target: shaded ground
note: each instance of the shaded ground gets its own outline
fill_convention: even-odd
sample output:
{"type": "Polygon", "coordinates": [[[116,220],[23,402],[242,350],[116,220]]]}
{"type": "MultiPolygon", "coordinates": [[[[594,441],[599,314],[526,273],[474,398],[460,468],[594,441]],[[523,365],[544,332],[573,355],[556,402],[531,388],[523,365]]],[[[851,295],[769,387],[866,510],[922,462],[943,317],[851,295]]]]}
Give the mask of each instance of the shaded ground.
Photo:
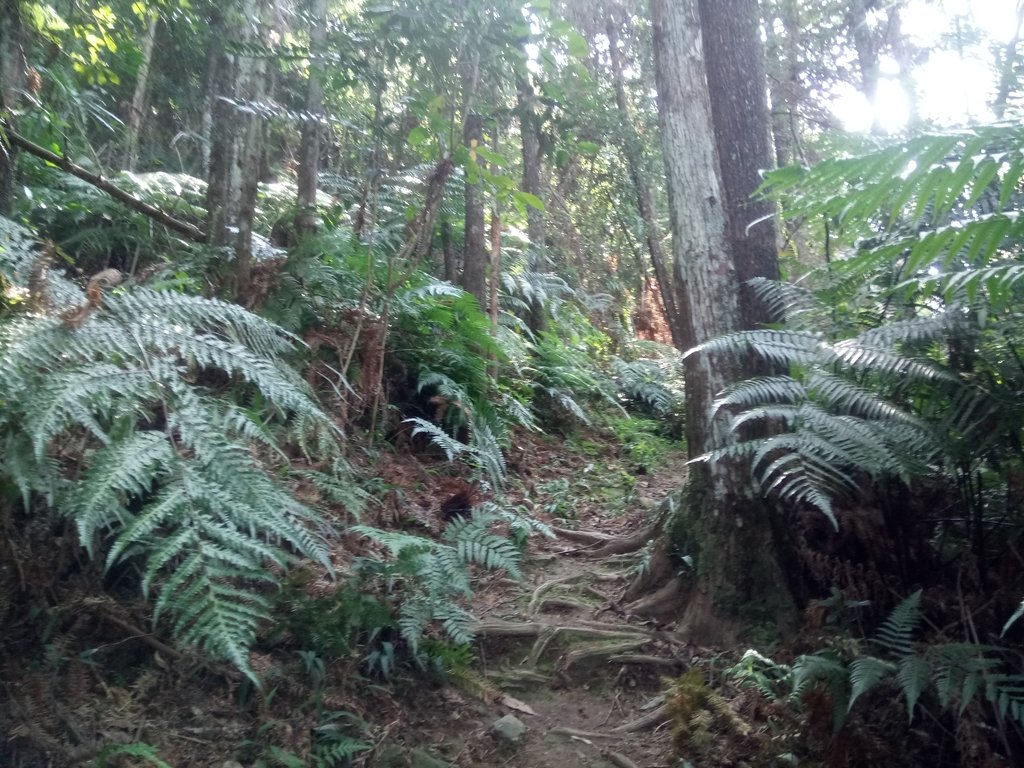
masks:
{"type": "MultiPolygon", "coordinates": [[[[407,720],[437,755],[463,766],[526,766],[546,768],[573,766],[653,766],[670,764],[670,740],[664,710],[664,678],[678,674],[692,658],[694,652],[664,628],[623,616],[616,605],[618,595],[644,555],[596,560],[586,556],[593,547],[572,540],[535,538],[531,542],[522,584],[499,578],[487,579],[475,595],[473,611],[481,619],[474,665],[449,689],[432,694],[430,702],[415,701],[407,720]],[[509,713],[527,726],[522,740],[514,745],[492,733],[493,722],[509,713]]],[[[587,438],[572,449],[535,438],[521,445],[516,460],[524,479],[519,501],[532,504],[540,517],[555,525],[620,536],[646,525],[658,501],[681,485],[686,456],[677,450],[663,456],[656,471],[633,475],[629,456],[617,456],[614,445],[587,438]]]]}
{"type": "MultiPolygon", "coordinates": [[[[135,585],[106,581],[111,597],[95,597],[96,565],[77,566],[49,596],[49,623],[30,617],[5,624],[0,678],[0,766],[173,766],[346,765],[313,761],[314,748],[333,727],[370,748],[354,754],[352,765],[409,766],[651,766],[672,764],[661,690],[690,660],[694,653],[665,629],[622,615],[615,600],[644,553],[595,560],[586,557],[593,547],[577,540],[535,538],[530,542],[521,584],[497,574],[483,575],[470,609],[481,619],[473,655],[458,665],[448,687],[430,681],[429,675],[400,670],[389,683],[365,677],[358,654],[339,654],[334,661],[296,653],[294,643],[279,644],[273,627],[252,658],[267,687],[261,694],[233,669],[169,647],[149,629],[135,585]],[[509,713],[528,728],[519,744],[504,742],[491,731],[493,722],[509,713]]],[[[663,496],[681,485],[685,456],[677,449],[639,461],[610,437],[592,433],[567,442],[531,435],[521,436],[509,456],[514,485],[507,499],[522,510],[565,530],[585,529],[615,536],[643,527],[663,496]]],[[[451,464],[387,448],[363,468],[379,480],[367,523],[438,533],[445,525],[442,507],[461,493],[480,500],[451,464]]],[[[285,588],[316,595],[336,588],[314,575],[285,588]]],[[[349,539],[338,552],[339,562],[353,556],[349,539]]]]}

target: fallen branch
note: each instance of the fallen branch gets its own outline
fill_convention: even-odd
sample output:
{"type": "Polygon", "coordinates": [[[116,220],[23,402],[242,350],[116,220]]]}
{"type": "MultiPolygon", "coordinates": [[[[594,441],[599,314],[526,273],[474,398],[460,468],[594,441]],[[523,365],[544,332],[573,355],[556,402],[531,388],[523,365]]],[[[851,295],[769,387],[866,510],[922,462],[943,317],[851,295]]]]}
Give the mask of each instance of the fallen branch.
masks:
{"type": "Polygon", "coordinates": [[[135,197],[98,174],[92,172],[64,157],[34,143],[12,130],[7,123],[0,121],[0,127],[10,144],[44,160],[99,189],[125,205],[193,241],[199,243],[207,243],[207,234],[197,227],[174,217],[162,210],[135,197]]]}

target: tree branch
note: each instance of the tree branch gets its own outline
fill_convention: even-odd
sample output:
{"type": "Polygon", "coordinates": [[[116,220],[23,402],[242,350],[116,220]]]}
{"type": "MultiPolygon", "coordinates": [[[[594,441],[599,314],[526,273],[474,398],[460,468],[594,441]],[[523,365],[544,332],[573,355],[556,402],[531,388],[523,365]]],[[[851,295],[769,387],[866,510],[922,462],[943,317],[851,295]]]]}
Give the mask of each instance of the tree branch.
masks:
{"type": "Polygon", "coordinates": [[[3,136],[10,144],[46,161],[74,176],[83,180],[106,193],[121,203],[195,242],[204,244],[207,240],[207,234],[198,227],[178,219],[163,211],[135,197],[99,175],[89,171],[65,157],[56,154],[32,142],[15,132],[6,122],[0,121],[3,136]]]}

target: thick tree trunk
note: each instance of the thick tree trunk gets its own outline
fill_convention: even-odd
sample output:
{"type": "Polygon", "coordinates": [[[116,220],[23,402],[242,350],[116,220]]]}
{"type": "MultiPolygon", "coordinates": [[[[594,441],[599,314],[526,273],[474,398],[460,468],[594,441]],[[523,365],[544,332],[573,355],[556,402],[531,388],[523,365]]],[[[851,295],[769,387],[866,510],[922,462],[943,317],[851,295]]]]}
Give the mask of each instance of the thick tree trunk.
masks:
{"type": "MultiPolygon", "coordinates": [[[[3,0],[0,4],[0,119],[6,122],[11,128],[15,128],[12,112],[18,104],[20,91],[25,87],[26,65],[23,49],[23,31],[19,3],[15,0],[3,0]]],[[[16,154],[18,150],[0,133],[0,215],[9,215],[12,209],[16,154]]]]}
{"type": "Polygon", "coordinates": [[[766,74],[757,0],[734,0],[728,4],[699,0],[706,69],[726,210],[727,240],[740,285],[740,306],[743,328],[753,329],[781,318],[770,317],[747,283],[754,277],[779,278],[778,243],[773,203],[755,196],[761,182],[761,173],[771,167],[773,154],[766,88],[766,74]],[[742,56],[736,56],[736,50],[747,52],[742,56]]]}
{"type": "Polygon", "coordinates": [[[150,72],[159,19],[159,13],[151,12],[142,43],[142,58],[137,72],[135,86],[131,103],[127,130],[125,168],[134,170],[138,161],[139,141],[145,121],[150,72]]]}
{"type": "Polygon", "coordinates": [[[323,67],[322,60],[326,39],[328,0],[312,0],[309,4],[310,20],[310,67],[305,106],[305,119],[302,126],[297,179],[297,205],[300,210],[295,223],[299,235],[315,230],[315,212],[321,142],[323,98],[323,67]]]}
{"type": "MultiPolygon", "coordinates": [[[[465,185],[465,206],[463,270],[461,280],[461,287],[476,297],[482,310],[486,311],[487,303],[486,278],[486,267],[488,252],[486,239],[483,191],[479,179],[474,179],[467,173],[465,185]]],[[[472,113],[466,116],[464,126],[464,144],[471,149],[483,143],[482,118],[477,114],[472,113]]]]}
{"type": "Polygon", "coordinates": [[[642,155],[638,139],[634,130],[623,79],[623,66],[618,45],[618,32],[617,21],[610,16],[605,27],[609,43],[609,54],[623,139],[623,150],[626,158],[630,176],[637,198],[637,205],[645,232],[645,240],[655,274],[673,343],[678,348],[682,349],[684,342],[682,320],[677,306],[662,244],[662,233],[656,217],[651,190],[644,171],[642,155]]]}
{"type": "MultiPolygon", "coordinates": [[[[729,242],[730,225],[706,74],[697,0],[651,0],[657,88],[668,185],[677,297],[682,314],[685,346],[691,347],[744,326],[739,281],[729,242]]],[[[741,622],[777,620],[792,604],[776,560],[771,531],[760,504],[752,497],[748,468],[733,461],[694,464],[680,511],[667,530],[675,550],[691,557],[695,576],[680,627],[702,642],[730,641],[741,622]]],[[[687,397],[687,438],[692,458],[725,446],[731,440],[726,413],[711,415],[713,397],[744,374],[743,361],[733,356],[703,352],[687,356],[685,374],[687,397]]],[[[730,47],[731,54],[748,66],[756,51],[730,47]]],[[[716,44],[733,45],[724,32],[716,32],[716,44]]]]}
{"type": "MultiPolygon", "coordinates": [[[[535,111],[535,92],[526,75],[519,77],[517,87],[523,167],[522,190],[544,200],[541,177],[541,158],[540,121],[535,111]]],[[[527,224],[530,247],[529,265],[532,270],[539,272],[546,252],[546,228],[545,211],[529,207],[527,211],[527,224]]],[[[545,330],[547,322],[546,310],[543,301],[534,296],[530,305],[529,328],[535,334],[545,330]]]]}

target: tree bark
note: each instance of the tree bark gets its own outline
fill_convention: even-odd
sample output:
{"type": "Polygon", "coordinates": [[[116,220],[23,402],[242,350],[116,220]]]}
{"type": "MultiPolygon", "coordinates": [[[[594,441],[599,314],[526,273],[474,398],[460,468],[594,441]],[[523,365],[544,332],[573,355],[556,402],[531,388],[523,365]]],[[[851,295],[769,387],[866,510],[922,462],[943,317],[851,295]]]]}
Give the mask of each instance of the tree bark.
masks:
{"type": "MultiPolygon", "coordinates": [[[[535,111],[535,92],[526,74],[518,78],[517,89],[523,167],[522,190],[544,200],[541,177],[541,156],[540,121],[535,111]]],[[[544,261],[546,250],[546,228],[545,211],[529,207],[527,211],[527,228],[530,245],[529,267],[534,271],[539,271],[544,261]]],[[[530,304],[529,326],[531,331],[536,334],[546,330],[547,320],[544,302],[534,296],[530,304]]]]}
{"type": "MultiPolygon", "coordinates": [[[[668,187],[678,305],[682,311],[685,347],[689,348],[744,326],[739,276],[730,247],[730,220],[720,161],[716,134],[705,66],[698,0],[651,0],[656,79],[668,187]]],[[[695,571],[680,628],[700,642],[726,642],[734,638],[740,623],[786,620],[793,606],[776,560],[776,551],[766,516],[752,493],[748,467],[732,461],[698,462],[691,469],[681,510],[667,528],[674,550],[690,557],[695,571]]],[[[743,361],[736,356],[701,352],[686,357],[687,431],[688,451],[693,459],[730,443],[728,415],[711,413],[714,396],[744,374],[743,361]]],[[[715,29],[716,45],[726,45],[740,68],[759,52],[733,46],[747,37],[732,39],[733,31],[715,29]]],[[[748,15],[757,3],[750,1],[740,14],[732,3],[727,10],[733,15],[748,15]]],[[[743,132],[767,127],[743,126],[743,132]]],[[[758,24],[757,15],[743,22],[758,24]]]]}
{"type": "MultiPolygon", "coordinates": [[[[0,121],[10,128],[14,129],[13,112],[19,101],[18,95],[25,85],[26,65],[23,48],[23,30],[20,11],[20,3],[15,0],[3,0],[0,6],[0,121]]],[[[15,168],[17,148],[0,129],[0,215],[9,215],[12,209],[15,168]]]]}
{"type": "Polygon", "coordinates": [[[142,44],[142,58],[137,72],[135,86],[131,103],[126,141],[126,150],[125,169],[134,170],[138,161],[139,141],[144,124],[150,72],[159,18],[159,14],[151,10],[142,44]]]}
{"type": "Polygon", "coordinates": [[[662,244],[662,233],[656,217],[651,190],[644,170],[641,150],[638,139],[634,130],[623,79],[623,66],[618,45],[618,27],[615,19],[610,15],[605,26],[609,44],[609,55],[623,139],[622,143],[627,162],[630,178],[636,194],[638,210],[644,225],[645,240],[657,282],[673,343],[678,348],[683,348],[684,336],[681,317],[677,306],[662,244]]]}
{"type": "Polygon", "coordinates": [[[771,104],[771,124],[776,166],[782,167],[799,161],[801,154],[799,143],[800,132],[798,110],[802,90],[799,45],[800,23],[800,6],[798,0],[781,0],[775,17],[766,19],[766,28],[769,70],[768,76],[771,104]]]}
{"type": "Polygon", "coordinates": [[[309,6],[310,20],[309,42],[310,46],[309,73],[305,105],[305,118],[303,122],[299,152],[299,164],[297,178],[297,203],[300,210],[295,223],[299,235],[315,230],[315,214],[322,127],[323,91],[323,66],[322,61],[326,39],[327,17],[327,0],[311,0],[309,6]]]}
{"type": "Polygon", "coordinates": [[[740,305],[743,328],[753,329],[782,319],[770,316],[747,282],[755,277],[779,279],[778,238],[774,217],[775,207],[769,200],[756,198],[762,172],[772,167],[772,144],[766,85],[767,80],[757,0],[734,0],[728,4],[699,0],[705,55],[705,62],[726,212],[726,236],[740,286],[740,305]],[[746,54],[738,57],[737,50],[746,54]]]}
{"type": "Polygon", "coordinates": [[[29,141],[15,132],[9,123],[0,119],[0,133],[10,145],[11,149],[19,148],[48,162],[74,176],[94,186],[125,205],[193,241],[201,243],[207,241],[206,233],[189,223],[176,218],[148,203],[133,196],[101,176],[78,165],[66,157],[54,153],[29,141]]]}
{"type": "MultiPolygon", "coordinates": [[[[485,227],[483,192],[479,179],[473,179],[471,173],[467,171],[465,185],[464,253],[461,287],[476,297],[482,310],[486,311],[487,303],[486,280],[487,247],[485,227]]],[[[466,116],[464,126],[464,144],[472,152],[474,147],[482,145],[483,139],[482,120],[479,114],[471,113],[466,116]]]]}
{"type": "MultiPolygon", "coordinates": [[[[234,252],[233,287],[237,298],[243,303],[247,300],[251,280],[253,219],[259,179],[263,126],[253,107],[261,101],[266,91],[266,59],[236,54],[222,47],[219,52],[214,81],[213,125],[207,200],[209,242],[215,246],[232,247],[234,252]]],[[[247,46],[265,44],[269,6],[268,0],[242,0],[241,5],[214,19],[221,24],[213,39],[233,32],[234,51],[243,51],[247,46]]]]}

